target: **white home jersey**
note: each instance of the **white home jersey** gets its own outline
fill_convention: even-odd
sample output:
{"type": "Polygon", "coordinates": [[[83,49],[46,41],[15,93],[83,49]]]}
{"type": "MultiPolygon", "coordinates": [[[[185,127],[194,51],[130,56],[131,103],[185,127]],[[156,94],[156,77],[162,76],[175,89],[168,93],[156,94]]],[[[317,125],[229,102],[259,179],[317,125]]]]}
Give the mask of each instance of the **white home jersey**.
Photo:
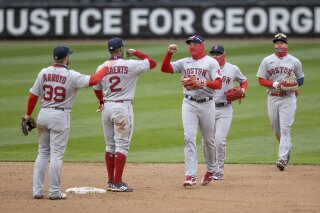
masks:
{"type": "Polygon", "coordinates": [[[42,69],[39,74],[33,86],[30,90],[31,93],[40,97],[41,97],[41,107],[44,108],[53,107],[57,107],[65,109],[71,109],[74,103],[76,95],[78,88],[84,87],[88,87],[89,85],[90,76],[81,74],[73,70],[68,70],[66,66],[59,65],[55,64],[55,65],[42,69]]]}

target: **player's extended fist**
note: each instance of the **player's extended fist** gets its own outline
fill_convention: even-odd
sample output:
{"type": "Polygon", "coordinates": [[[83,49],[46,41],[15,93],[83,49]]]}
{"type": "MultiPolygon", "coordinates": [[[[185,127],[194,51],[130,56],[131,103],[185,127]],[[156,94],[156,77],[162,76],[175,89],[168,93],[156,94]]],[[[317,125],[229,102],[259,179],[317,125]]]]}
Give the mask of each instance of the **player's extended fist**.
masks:
{"type": "Polygon", "coordinates": [[[178,46],[175,44],[170,44],[168,48],[168,52],[172,53],[176,53],[178,50],[178,46]]]}
{"type": "Polygon", "coordinates": [[[128,49],[126,52],[126,56],[129,57],[131,57],[135,55],[133,54],[137,51],[134,49],[128,49]]]}

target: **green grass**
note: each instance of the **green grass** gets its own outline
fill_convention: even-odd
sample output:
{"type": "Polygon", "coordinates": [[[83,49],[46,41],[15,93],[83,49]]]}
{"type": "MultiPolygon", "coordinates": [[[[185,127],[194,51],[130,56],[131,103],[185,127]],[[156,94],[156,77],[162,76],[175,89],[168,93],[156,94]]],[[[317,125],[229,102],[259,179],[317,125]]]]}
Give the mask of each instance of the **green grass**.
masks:
{"type": "MultiPolygon", "coordinates": [[[[164,74],[160,72],[161,63],[168,44],[174,41],[156,43],[148,42],[143,44],[127,41],[126,48],[135,48],[146,52],[156,59],[158,63],[156,69],[148,73],[141,75],[138,82],[134,102],[135,123],[133,136],[128,157],[128,162],[165,162],[170,163],[183,162],[183,131],[181,119],[182,88],[179,82],[181,76],[164,74]]],[[[248,78],[249,86],[246,97],[241,104],[233,103],[234,109],[234,116],[227,140],[227,163],[274,163],[277,158],[278,143],[272,133],[267,114],[267,97],[265,93],[265,89],[258,85],[256,74],[259,65],[262,59],[273,51],[270,41],[225,40],[220,42],[226,48],[228,61],[237,65],[248,78]]],[[[0,123],[0,161],[34,161],[37,154],[37,135],[35,130],[27,137],[23,136],[20,130],[20,120],[26,109],[28,91],[32,85],[40,69],[49,66],[52,62],[52,49],[57,44],[41,42],[35,45],[28,43],[10,43],[1,43],[0,52],[0,112],[1,116],[0,123]]],[[[306,41],[296,40],[289,43],[289,52],[301,60],[305,74],[305,84],[301,87],[295,121],[292,131],[293,146],[292,153],[292,164],[320,164],[320,145],[318,135],[320,131],[320,97],[316,89],[320,76],[318,69],[320,65],[319,55],[320,51],[320,40],[306,41]]],[[[103,162],[104,158],[105,143],[102,131],[101,115],[95,112],[97,104],[92,88],[79,90],[71,115],[71,130],[67,150],[65,154],[65,161],[103,162]]],[[[92,74],[98,65],[108,57],[105,42],[89,44],[89,43],[70,42],[70,46],[75,52],[72,56],[71,68],[83,73],[92,74]]],[[[173,60],[188,56],[188,50],[182,40],[175,41],[180,46],[179,53],[173,56],[173,60]]],[[[200,135],[198,135],[198,145],[199,161],[204,162],[200,140],[200,135]]],[[[214,41],[207,41],[207,52],[210,46],[214,41]]],[[[40,106],[36,107],[34,114],[35,118],[40,106]]]]}

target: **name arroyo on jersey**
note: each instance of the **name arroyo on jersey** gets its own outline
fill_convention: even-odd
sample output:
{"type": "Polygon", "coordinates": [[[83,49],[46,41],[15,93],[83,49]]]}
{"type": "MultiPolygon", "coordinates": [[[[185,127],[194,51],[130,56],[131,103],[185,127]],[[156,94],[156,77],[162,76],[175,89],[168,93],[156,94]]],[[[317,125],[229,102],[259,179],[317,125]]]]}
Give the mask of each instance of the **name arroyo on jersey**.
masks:
{"type": "Polygon", "coordinates": [[[290,75],[293,70],[294,69],[292,69],[285,67],[276,67],[272,69],[267,71],[268,75],[271,76],[277,74],[282,73],[290,75]]]}
{"type": "Polygon", "coordinates": [[[62,83],[60,84],[65,84],[67,79],[67,77],[65,76],[60,75],[56,74],[43,74],[43,79],[46,83],[48,81],[62,83]]]}

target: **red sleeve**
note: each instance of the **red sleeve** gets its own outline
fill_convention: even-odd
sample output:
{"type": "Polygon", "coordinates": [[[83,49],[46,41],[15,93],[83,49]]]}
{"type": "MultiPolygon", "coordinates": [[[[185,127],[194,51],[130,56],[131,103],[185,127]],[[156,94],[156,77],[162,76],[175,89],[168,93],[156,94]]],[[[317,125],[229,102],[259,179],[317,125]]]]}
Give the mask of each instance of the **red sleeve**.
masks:
{"type": "Polygon", "coordinates": [[[143,53],[143,52],[136,50],[134,54],[136,56],[140,59],[142,60],[147,59],[148,59],[148,60],[150,64],[150,69],[154,68],[155,66],[156,68],[157,62],[155,60],[146,54],[143,53]]]}
{"type": "Polygon", "coordinates": [[[168,52],[167,52],[165,56],[165,57],[162,62],[161,71],[167,73],[173,73],[173,68],[171,64],[170,63],[172,55],[172,53],[168,52]]]}
{"type": "Polygon", "coordinates": [[[217,78],[213,81],[208,81],[206,82],[206,86],[207,86],[212,89],[221,89],[222,87],[222,80],[219,76],[219,78],[217,78]]]}
{"type": "Polygon", "coordinates": [[[265,79],[263,78],[259,78],[259,84],[262,86],[269,87],[273,87],[273,85],[274,81],[265,79]]]}
{"type": "Polygon", "coordinates": [[[31,116],[34,109],[36,105],[38,98],[39,97],[31,93],[29,93],[28,102],[26,114],[27,116],[31,116]]]}
{"type": "Polygon", "coordinates": [[[103,67],[97,72],[90,77],[89,86],[92,86],[98,84],[107,73],[107,71],[109,68],[105,66],[103,67]]]}
{"type": "Polygon", "coordinates": [[[94,90],[96,96],[100,103],[103,99],[103,94],[102,90],[94,90]]]}
{"type": "Polygon", "coordinates": [[[247,89],[248,85],[248,81],[247,80],[240,83],[240,87],[244,89],[247,89]]]}

